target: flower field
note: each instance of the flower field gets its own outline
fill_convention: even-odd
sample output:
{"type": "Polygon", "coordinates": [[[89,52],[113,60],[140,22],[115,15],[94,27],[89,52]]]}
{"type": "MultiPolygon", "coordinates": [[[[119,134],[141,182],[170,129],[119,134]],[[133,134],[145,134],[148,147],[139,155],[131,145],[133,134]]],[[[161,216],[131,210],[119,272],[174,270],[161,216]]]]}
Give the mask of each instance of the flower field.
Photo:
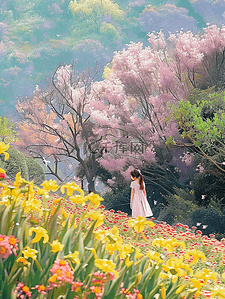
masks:
{"type": "MultiPolygon", "coordinates": [[[[105,210],[103,205],[103,198],[96,194],[91,193],[85,196],[84,191],[73,182],[60,186],[53,180],[46,181],[39,187],[34,186],[33,182],[25,181],[18,172],[13,184],[4,180],[5,176],[0,176],[0,241],[0,298],[67,298],[78,299],[107,298],[156,299],[225,298],[225,240],[217,241],[213,235],[205,236],[195,227],[190,228],[179,223],[173,227],[164,223],[156,224],[154,219],[148,220],[142,217],[130,218],[124,213],[105,210]]],[[[4,153],[7,160],[7,145],[0,143],[0,154],[4,153]]],[[[4,174],[4,170],[0,168],[0,173],[4,174]]]]}

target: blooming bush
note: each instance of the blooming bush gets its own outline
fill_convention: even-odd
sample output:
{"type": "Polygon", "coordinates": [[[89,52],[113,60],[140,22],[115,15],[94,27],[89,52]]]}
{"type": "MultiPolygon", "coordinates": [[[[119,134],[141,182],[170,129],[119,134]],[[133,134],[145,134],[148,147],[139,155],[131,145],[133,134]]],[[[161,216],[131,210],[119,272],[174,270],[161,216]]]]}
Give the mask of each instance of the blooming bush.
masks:
{"type": "Polygon", "coordinates": [[[206,237],[195,227],[190,228],[179,223],[173,227],[164,223],[157,224],[142,217],[130,218],[123,212],[106,211],[101,203],[103,199],[98,195],[92,193],[86,196],[81,188],[74,183],[67,183],[61,187],[53,180],[45,181],[40,188],[25,180],[17,173],[14,184],[1,181],[0,208],[0,278],[0,298],[66,298],[70,299],[101,298],[173,299],[184,298],[225,298],[225,240],[217,241],[213,235],[206,237]],[[65,198],[52,194],[60,189],[65,198]]]}

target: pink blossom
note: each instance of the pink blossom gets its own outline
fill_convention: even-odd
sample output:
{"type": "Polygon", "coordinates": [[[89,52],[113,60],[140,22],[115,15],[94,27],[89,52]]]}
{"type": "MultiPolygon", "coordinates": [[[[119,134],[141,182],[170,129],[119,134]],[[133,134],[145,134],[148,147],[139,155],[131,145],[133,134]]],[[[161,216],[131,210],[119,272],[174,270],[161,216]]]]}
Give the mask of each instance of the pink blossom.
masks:
{"type": "Polygon", "coordinates": [[[17,298],[26,299],[31,298],[32,292],[30,292],[29,288],[22,283],[18,283],[16,289],[13,293],[14,295],[15,293],[17,298]]]}
{"type": "Polygon", "coordinates": [[[12,251],[16,257],[17,254],[16,252],[18,249],[18,243],[17,245],[18,240],[13,236],[7,237],[9,236],[1,235],[0,236],[0,257],[3,258],[7,258],[8,256],[12,254],[12,251]]]}
{"type": "Polygon", "coordinates": [[[56,260],[54,263],[53,267],[50,270],[50,271],[54,277],[54,279],[50,277],[49,281],[52,286],[59,284],[57,283],[62,284],[66,282],[72,284],[74,276],[73,277],[74,272],[71,269],[68,262],[64,260],[56,260]]]}

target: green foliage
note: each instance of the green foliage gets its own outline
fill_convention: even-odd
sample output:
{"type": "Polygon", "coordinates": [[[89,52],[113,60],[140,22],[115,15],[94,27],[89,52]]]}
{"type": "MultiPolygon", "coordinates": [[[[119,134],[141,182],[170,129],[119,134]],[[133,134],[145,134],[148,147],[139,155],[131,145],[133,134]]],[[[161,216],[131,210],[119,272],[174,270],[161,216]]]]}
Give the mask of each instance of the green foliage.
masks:
{"type": "Polygon", "coordinates": [[[118,39],[120,37],[118,32],[115,28],[111,23],[103,22],[102,23],[102,24],[100,28],[100,32],[105,35],[109,36],[109,38],[112,38],[114,40],[118,39]]]}
{"type": "Polygon", "coordinates": [[[29,179],[28,170],[28,168],[26,162],[25,156],[20,152],[14,148],[12,147],[10,147],[8,151],[9,155],[9,159],[3,162],[1,162],[1,167],[6,171],[7,177],[8,178],[11,180],[13,180],[18,172],[21,172],[22,177],[27,180],[29,179]]]}
{"type": "Polygon", "coordinates": [[[197,206],[195,203],[195,199],[194,192],[192,191],[187,191],[183,189],[177,188],[175,188],[175,194],[171,194],[166,196],[165,197],[168,204],[161,210],[159,215],[158,220],[163,221],[165,221],[170,224],[180,223],[188,225],[192,224],[191,223],[191,217],[193,213],[197,208],[197,206]]]}
{"type": "Polygon", "coordinates": [[[201,224],[197,227],[201,230],[207,235],[211,234],[215,234],[217,237],[222,238],[220,237],[225,237],[224,233],[225,231],[225,210],[220,210],[211,205],[212,206],[206,207],[200,207],[194,211],[191,217],[192,225],[196,226],[197,222],[199,224],[201,224]]]}
{"type": "Polygon", "coordinates": [[[82,13],[88,16],[93,16],[93,15],[99,18],[103,16],[104,15],[110,15],[114,20],[118,19],[123,18],[124,14],[122,10],[120,10],[119,5],[109,0],[103,0],[105,1],[99,0],[91,0],[79,1],[73,0],[75,1],[70,1],[69,7],[71,10],[73,14],[77,14],[82,13]]]}
{"type": "Polygon", "coordinates": [[[131,215],[130,202],[130,198],[131,190],[129,186],[124,187],[124,189],[119,189],[115,190],[115,189],[109,191],[104,194],[104,202],[105,208],[109,210],[112,209],[116,211],[122,211],[128,214],[129,215],[131,215]]]}
{"type": "Polygon", "coordinates": [[[35,185],[40,185],[45,179],[45,175],[43,167],[34,159],[29,157],[25,157],[26,164],[28,168],[28,172],[29,180],[31,181],[33,180],[35,185]]]}
{"type": "Polygon", "coordinates": [[[16,137],[16,133],[14,129],[15,124],[12,124],[9,120],[8,118],[4,117],[0,117],[0,140],[4,142],[9,143],[15,139],[16,137]]]}
{"type": "Polygon", "coordinates": [[[216,197],[215,201],[217,202],[217,206],[221,201],[224,205],[225,203],[225,175],[222,174],[217,171],[217,173],[214,168],[210,169],[209,168],[202,173],[197,173],[194,175],[193,182],[193,186],[195,194],[196,200],[198,203],[198,205],[204,206],[208,206],[212,198],[216,197]]]}
{"type": "Polygon", "coordinates": [[[198,153],[205,159],[216,166],[221,172],[225,172],[223,164],[225,161],[225,154],[224,150],[225,142],[225,93],[210,93],[205,100],[199,99],[190,101],[185,102],[180,100],[179,107],[173,109],[172,117],[175,119],[181,131],[182,138],[189,141],[189,145],[195,148],[197,153],[198,153]]]}
{"type": "Polygon", "coordinates": [[[39,163],[34,159],[33,158],[25,157],[23,153],[19,152],[16,148],[10,147],[8,151],[9,155],[9,159],[5,161],[0,161],[0,167],[4,169],[6,171],[7,177],[9,180],[13,180],[18,172],[21,172],[21,175],[24,179],[29,180],[33,180],[36,185],[38,185],[42,183],[45,179],[45,174],[43,169],[39,163]]]}

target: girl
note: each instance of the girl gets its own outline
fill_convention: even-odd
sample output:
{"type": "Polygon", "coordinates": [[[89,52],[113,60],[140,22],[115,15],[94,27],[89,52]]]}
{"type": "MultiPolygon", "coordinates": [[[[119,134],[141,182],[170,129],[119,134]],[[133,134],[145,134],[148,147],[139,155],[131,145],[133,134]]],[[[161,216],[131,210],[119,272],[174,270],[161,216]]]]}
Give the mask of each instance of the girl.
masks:
{"type": "Polygon", "coordinates": [[[145,188],[145,184],[143,180],[143,176],[139,170],[134,170],[130,173],[132,181],[130,187],[132,188],[131,191],[131,196],[130,203],[132,211],[132,217],[139,217],[137,216],[149,217],[153,216],[153,214],[149,204],[147,200],[146,192],[145,188]]]}

